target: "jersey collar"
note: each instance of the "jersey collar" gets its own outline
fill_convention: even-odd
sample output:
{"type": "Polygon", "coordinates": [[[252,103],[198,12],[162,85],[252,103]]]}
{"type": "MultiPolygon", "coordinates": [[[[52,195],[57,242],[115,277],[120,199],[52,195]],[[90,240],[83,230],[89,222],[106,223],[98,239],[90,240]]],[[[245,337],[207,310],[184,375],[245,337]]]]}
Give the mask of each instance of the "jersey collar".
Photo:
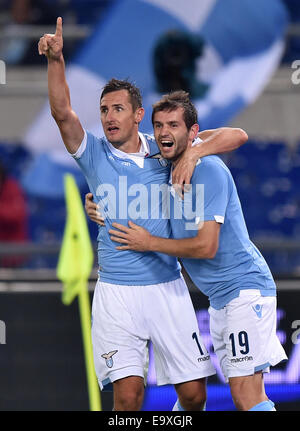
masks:
{"type": "Polygon", "coordinates": [[[127,153],[115,148],[107,139],[106,142],[112,154],[120,158],[126,159],[130,156],[141,157],[146,157],[149,153],[150,151],[148,143],[145,138],[143,134],[139,132],[139,137],[141,141],[141,146],[139,152],[135,153],[127,153]]]}

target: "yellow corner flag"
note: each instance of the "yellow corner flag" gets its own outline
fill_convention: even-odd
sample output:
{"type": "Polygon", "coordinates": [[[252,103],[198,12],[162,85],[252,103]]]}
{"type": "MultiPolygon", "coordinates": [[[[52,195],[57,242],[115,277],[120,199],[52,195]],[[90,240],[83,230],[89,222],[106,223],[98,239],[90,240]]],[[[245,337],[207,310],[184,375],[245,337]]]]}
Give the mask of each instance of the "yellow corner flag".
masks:
{"type": "Polygon", "coordinates": [[[67,217],[64,234],[57,267],[57,277],[62,281],[63,285],[62,301],[66,305],[71,304],[75,297],[78,296],[80,316],[84,349],[88,384],[88,389],[90,404],[90,410],[97,411],[101,411],[101,402],[98,383],[95,373],[93,358],[91,335],[91,314],[89,296],[87,287],[89,278],[93,265],[94,255],[80,194],[73,176],[69,174],[65,174],[65,190],[67,217]]]}
{"type": "Polygon", "coordinates": [[[69,305],[81,290],[85,290],[85,284],[88,280],[93,266],[94,255],[80,194],[73,176],[69,174],[65,174],[65,190],[67,217],[63,240],[60,252],[57,270],[57,276],[63,283],[63,289],[62,300],[65,305],[69,305]]]}

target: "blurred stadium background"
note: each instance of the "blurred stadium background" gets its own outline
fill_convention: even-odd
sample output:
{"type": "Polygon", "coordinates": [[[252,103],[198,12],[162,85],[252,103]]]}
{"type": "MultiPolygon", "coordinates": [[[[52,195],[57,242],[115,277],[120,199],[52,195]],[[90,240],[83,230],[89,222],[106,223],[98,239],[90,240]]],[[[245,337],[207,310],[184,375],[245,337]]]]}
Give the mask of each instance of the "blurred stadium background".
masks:
{"type": "MultiPolygon", "coordinates": [[[[76,301],[66,308],[61,301],[61,284],[56,277],[56,265],[65,223],[65,205],[62,179],[66,171],[74,174],[83,197],[88,190],[83,177],[66,155],[48,111],[46,61],[37,54],[37,41],[42,34],[54,32],[56,17],[62,15],[64,22],[64,52],[70,85],[75,107],[85,127],[101,132],[98,122],[98,100],[103,83],[111,77],[130,78],[140,86],[149,112],[152,101],[168,88],[170,75],[174,72],[174,85],[186,86],[199,109],[199,123],[202,128],[230,125],[243,128],[249,134],[249,142],[237,151],[223,156],[236,181],[250,236],[263,253],[276,279],[278,288],[278,334],[290,359],[288,363],[279,366],[266,377],[267,391],[279,410],[300,410],[300,344],[295,332],[300,324],[300,191],[298,182],[300,178],[300,87],[295,60],[300,60],[300,5],[298,0],[226,0],[187,1],[184,7],[179,0],[0,0],[0,159],[9,185],[5,192],[0,188],[0,319],[5,325],[5,333],[0,336],[0,410],[89,410],[78,309],[76,301]]],[[[172,387],[157,388],[151,356],[144,410],[170,410],[176,397],[172,387]]],[[[230,395],[216,362],[217,376],[209,379],[207,410],[234,410],[230,395]]],[[[213,356],[208,329],[207,300],[198,293],[187,278],[202,332],[213,356]]],[[[111,410],[111,394],[102,394],[103,409],[111,410]]],[[[91,299],[97,274],[96,261],[89,285],[91,299]]],[[[89,222],[91,238],[95,241],[97,233],[96,226],[89,222]]],[[[150,132],[147,117],[140,130],[150,132]]],[[[4,177],[0,168],[0,187],[4,177]]]]}

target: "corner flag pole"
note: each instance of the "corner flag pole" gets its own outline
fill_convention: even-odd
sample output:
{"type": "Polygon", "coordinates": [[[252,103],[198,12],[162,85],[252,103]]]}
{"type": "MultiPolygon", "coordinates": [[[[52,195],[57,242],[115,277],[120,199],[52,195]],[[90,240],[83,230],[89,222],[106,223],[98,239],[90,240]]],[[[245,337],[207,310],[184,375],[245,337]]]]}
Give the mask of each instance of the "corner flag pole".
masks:
{"type": "Polygon", "coordinates": [[[62,302],[66,305],[70,305],[77,295],[79,308],[87,378],[90,410],[95,411],[101,411],[101,401],[99,388],[95,372],[93,357],[91,334],[91,311],[88,290],[88,281],[93,265],[94,255],[82,202],[74,177],[69,174],[65,174],[65,191],[67,214],[66,224],[57,267],[57,277],[63,282],[62,302]]]}
{"type": "Polygon", "coordinates": [[[101,411],[101,401],[99,392],[99,388],[95,372],[94,366],[92,345],[91,338],[91,326],[90,322],[91,318],[90,305],[88,290],[86,284],[80,291],[78,297],[81,325],[84,353],[85,355],[86,371],[88,386],[88,391],[90,403],[90,411],[101,411]]]}

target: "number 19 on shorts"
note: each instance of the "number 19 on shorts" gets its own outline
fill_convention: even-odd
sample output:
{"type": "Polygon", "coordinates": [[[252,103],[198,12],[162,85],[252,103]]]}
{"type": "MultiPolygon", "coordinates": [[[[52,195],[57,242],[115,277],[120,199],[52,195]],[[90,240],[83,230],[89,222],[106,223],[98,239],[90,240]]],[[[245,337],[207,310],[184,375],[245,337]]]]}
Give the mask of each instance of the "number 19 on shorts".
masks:
{"type": "Polygon", "coordinates": [[[231,333],[229,336],[229,340],[233,357],[239,356],[242,355],[246,355],[248,354],[250,349],[248,335],[246,331],[241,331],[237,333],[231,333]]]}

